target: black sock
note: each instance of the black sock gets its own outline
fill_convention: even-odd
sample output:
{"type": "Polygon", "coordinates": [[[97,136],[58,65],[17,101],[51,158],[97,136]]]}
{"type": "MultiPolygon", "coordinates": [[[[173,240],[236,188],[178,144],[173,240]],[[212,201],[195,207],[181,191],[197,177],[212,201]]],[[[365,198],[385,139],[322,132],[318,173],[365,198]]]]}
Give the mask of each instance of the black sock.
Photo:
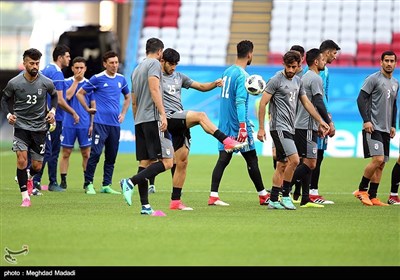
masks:
{"type": "Polygon", "coordinates": [[[221,180],[225,169],[229,163],[232,157],[232,153],[227,153],[223,151],[219,151],[219,157],[215,166],[212,173],[211,188],[211,192],[218,192],[221,180]]]}
{"type": "Polygon", "coordinates": [[[19,187],[21,192],[27,191],[27,186],[26,186],[28,178],[26,167],[25,169],[18,169],[17,167],[17,173],[16,171],[19,187]]]}
{"type": "Polygon", "coordinates": [[[392,170],[391,179],[391,193],[398,193],[399,186],[400,180],[400,164],[396,162],[392,170]]]}
{"type": "Polygon", "coordinates": [[[273,203],[274,202],[278,201],[279,193],[281,190],[281,188],[279,187],[272,186],[271,191],[271,195],[270,199],[273,203]]]}
{"type": "Polygon", "coordinates": [[[242,155],[245,159],[246,160],[248,173],[257,191],[258,192],[262,191],[265,189],[263,183],[261,174],[258,163],[258,158],[255,150],[250,151],[242,153],[242,155]]]}
{"type": "Polygon", "coordinates": [[[165,171],[165,169],[164,164],[160,161],[159,161],[148,166],[148,167],[141,171],[137,173],[137,174],[130,178],[131,182],[135,185],[141,182],[146,181],[147,184],[147,178],[149,178],[154,177],[160,173],[165,171]]]}
{"type": "Polygon", "coordinates": [[[225,134],[218,129],[213,133],[213,135],[219,142],[223,143],[223,141],[228,137],[225,134]]]}
{"type": "Polygon", "coordinates": [[[61,183],[64,183],[62,182],[66,183],[66,178],[67,174],[65,173],[64,173],[59,174],[61,175],[61,183]]]}
{"type": "Polygon", "coordinates": [[[363,176],[359,185],[359,191],[368,191],[368,185],[370,181],[371,180],[363,176]]]}
{"type": "Polygon", "coordinates": [[[377,192],[379,185],[379,183],[374,183],[370,182],[370,186],[368,191],[369,197],[370,199],[378,197],[377,196],[377,192]]]}
{"type": "Polygon", "coordinates": [[[173,187],[172,191],[171,200],[180,200],[181,196],[182,188],[173,187]]]}
{"type": "MultiPolygon", "coordinates": [[[[300,205],[303,205],[309,202],[310,202],[309,193],[310,187],[310,183],[312,171],[310,168],[310,172],[305,175],[301,181],[302,196],[300,205]]],[[[293,198],[295,198],[295,195],[293,195],[293,198]]],[[[297,198],[295,199],[298,199],[298,195],[297,198]]]]}
{"type": "Polygon", "coordinates": [[[282,196],[284,197],[288,197],[290,192],[291,186],[291,182],[290,182],[283,180],[282,191],[282,196]]]}
{"type": "Polygon", "coordinates": [[[296,184],[295,194],[300,194],[301,182],[301,181],[307,174],[311,173],[311,170],[306,164],[302,163],[296,167],[294,174],[292,178],[292,183],[290,184],[296,184]]]}
{"type": "Polygon", "coordinates": [[[148,197],[148,181],[146,180],[144,180],[138,183],[138,190],[140,198],[141,205],[144,205],[149,204],[148,197]]]}
{"type": "Polygon", "coordinates": [[[310,185],[310,189],[318,189],[319,180],[320,174],[320,169],[322,162],[324,158],[324,150],[322,150],[318,149],[317,156],[317,161],[315,169],[312,172],[311,182],[310,185]]]}
{"type": "Polygon", "coordinates": [[[154,185],[155,181],[155,177],[152,177],[148,179],[149,183],[149,185],[154,185]]]}

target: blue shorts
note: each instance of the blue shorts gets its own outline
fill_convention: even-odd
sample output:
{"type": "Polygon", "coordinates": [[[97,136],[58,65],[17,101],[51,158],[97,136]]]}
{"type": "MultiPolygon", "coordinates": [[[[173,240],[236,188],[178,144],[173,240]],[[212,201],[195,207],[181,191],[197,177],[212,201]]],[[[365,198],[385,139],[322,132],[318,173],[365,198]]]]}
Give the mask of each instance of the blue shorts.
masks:
{"type": "Polygon", "coordinates": [[[61,139],[61,146],[64,147],[69,148],[73,148],[75,142],[77,138],[79,145],[80,148],[90,147],[92,142],[92,137],[88,135],[89,129],[90,128],[77,128],[63,127],[61,139]]]}

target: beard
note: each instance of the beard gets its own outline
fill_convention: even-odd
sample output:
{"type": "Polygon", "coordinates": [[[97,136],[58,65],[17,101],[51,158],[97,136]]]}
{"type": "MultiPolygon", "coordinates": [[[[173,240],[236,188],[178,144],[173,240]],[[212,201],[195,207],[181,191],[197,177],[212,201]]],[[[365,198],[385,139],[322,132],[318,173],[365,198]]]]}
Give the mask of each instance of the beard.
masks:
{"type": "Polygon", "coordinates": [[[383,68],[383,71],[387,74],[391,74],[393,72],[393,68],[389,69],[387,68],[383,68]]]}
{"type": "Polygon", "coordinates": [[[38,69],[32,69],[27,71],[31,77],[36,77],[38,74],[38,69]]]}

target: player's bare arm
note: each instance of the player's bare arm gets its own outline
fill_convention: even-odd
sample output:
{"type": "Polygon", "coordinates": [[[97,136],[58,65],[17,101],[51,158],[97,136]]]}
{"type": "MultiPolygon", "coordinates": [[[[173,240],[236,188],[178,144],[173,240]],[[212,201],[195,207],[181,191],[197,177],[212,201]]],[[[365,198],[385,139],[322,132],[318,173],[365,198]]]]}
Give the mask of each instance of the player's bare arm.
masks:
{"type": "Polygon", "coordinates": [[[257,135],[257,139],[262,142],[264,142],[265,139],[266,141],[265,122],[266,106],[269,102],[272,96],[272,95],[264,91],[261,98],[259,108],[258,117],[259,125],[259,129],[257,135]]]}

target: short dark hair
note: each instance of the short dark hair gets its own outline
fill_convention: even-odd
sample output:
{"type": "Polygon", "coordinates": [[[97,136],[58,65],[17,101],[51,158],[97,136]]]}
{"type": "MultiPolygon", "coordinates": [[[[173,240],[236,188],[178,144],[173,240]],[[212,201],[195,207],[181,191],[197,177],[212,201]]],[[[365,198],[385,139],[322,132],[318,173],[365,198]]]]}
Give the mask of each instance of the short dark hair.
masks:
{"type": "Polygon", "coordinates": [[[300,56],[304,56],[305,52],[305,50],[302,46],[298,45],[293,45],[290,49],[290,50],[297,51],[302,55],[300,56]]]}
{"type": "Polygon", "coordinates": [[[320,49],[314,48],[307,51],[306,56],[306,61],[308,66],[311,66],[321,53],[320,49]]]}
{"type": "Polygon", "coordinates": [[[103,58],[102,57],[103,62],[107,62],[108,59],[114,57],[118,57],[118,55],[115,51],[109,50],[111,51],[106,51],[108,52],[104,53],[103,58]]]}
{"type": "Polygon", "coordinates": [[[160,50],[164,49],[164,45],[162,41],[160,39],[156,38],[151,38],[147,40],[146,45],[146,55],[150,53],[155,53],[159,51],[160,50]]]}
{"type": "Polygon", "coordinates": [[[61,44],[59,45],[57,45],[53,51],[52,55],[53,59],[53,61],[57,61],[58,56],[64,56],[66,52],[70,52],[70,48],[68,46],[61,44]]]}
{"type": "Polygon", "coordinates": [[[326,40],[322,42],[319,48],[321,52],[323,52],[327,50],[333,50],[333,49],[337,51],[339,51],[341,48],[332,40],[326,40]]]}
{"type": "Polygon", "coordinates": [[[301,62],[301,58],[299,53],[300,52],[291,50],[287,52],[286,52],[284,56],[283,57],[283,61],[285,65],[288,65],[294,63],[292,62],[297,62],[299,65],[301,62]]]}
{"type": "Polygon", "coordinates": [[[42,54],[40,51],[34,48],[30,48],[30,49],[25,50],[23,54],[23,59],[24,61],[26,57],[28,57],[34,60],[39,60],[41,58],[42,54]]]}
{"type": "Polygon", "coordinates": [[[72,62],[72,64],[79,63],[84,63],[86,66],[86,59],[84,57],[78,56],[74,58],[72,62]]]}
{"type": "Polygon", "coordinates": [[[247,40],[243,40],[237,44],[237,57],[240,58],[245,58],[249,53],[253,51],[254,47],[253,43],[251,41],[247,40]]]}
{"type": "Polygon", "coordinates": [[[381,56],[381,61],[383,61],[385,56],[393,56],[394,54],[395,58],[395,61],[397,61],[397,56],[393,51],[389,50],[384,52],[383,52],[381,56]]]}
{"type": "Polygon", "coordinates": [[[180,60],[180,54],[175,50],[171,48],[168,48],[164,50],[163,55],[163,59],[171,64],[178,64],[178,63],[180,60]]]}

